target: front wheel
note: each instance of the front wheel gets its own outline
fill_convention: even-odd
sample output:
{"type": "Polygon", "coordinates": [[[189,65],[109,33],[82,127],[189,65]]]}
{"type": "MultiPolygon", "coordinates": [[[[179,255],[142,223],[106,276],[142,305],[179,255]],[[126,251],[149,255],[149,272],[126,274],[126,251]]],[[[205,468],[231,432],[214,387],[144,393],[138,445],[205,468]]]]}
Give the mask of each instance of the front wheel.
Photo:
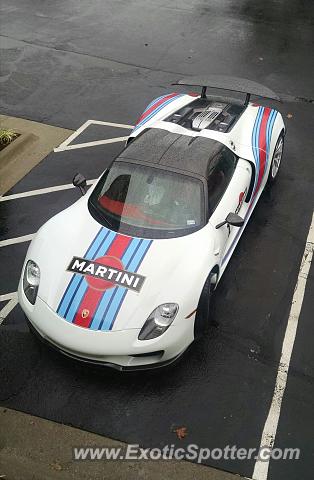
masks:
{"type": "Polygon", "coordinates": [[[214,270],[209,275],[202,290],[197,309],[194,326],[194,338],[197,339],[201,337],[204,334],[209,323],[210,311],[210,301],[218,279],[218,272],[214,270]]]}
{"type": "Polygon", "coordinates": [[[274,182],[277,177],[281,163],[283,153],[284,143],[284,137],[283,133],[281,133],[277,141],[274,151],[271,164],[269,173],[268,182],[270,184],[274,183],[274,182]]]}

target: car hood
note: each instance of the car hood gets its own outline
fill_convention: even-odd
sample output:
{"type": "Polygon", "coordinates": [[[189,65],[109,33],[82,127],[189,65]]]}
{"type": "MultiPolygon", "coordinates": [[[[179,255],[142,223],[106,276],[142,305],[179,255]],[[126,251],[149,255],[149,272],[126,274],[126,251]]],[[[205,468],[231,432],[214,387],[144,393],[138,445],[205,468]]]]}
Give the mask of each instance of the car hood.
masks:
{"type": "Polygon", "coordinates": [[[113,231],[99,224],[89,213],[86,200],[83,198],[47,222],[37,233],[30,246],[26,260],[31,258],[39,265],[41,273],[38,296],[65,320],[80,327],[103,331],[141,328],[149,315],[158,305],[168,302],[176,302],[188,315],[197,305],[197,300],[213,262],[212,257],[213,247],[209,225],[194,233],[183,237],[167,239],[146,239],[128,236],[113,231]]]}

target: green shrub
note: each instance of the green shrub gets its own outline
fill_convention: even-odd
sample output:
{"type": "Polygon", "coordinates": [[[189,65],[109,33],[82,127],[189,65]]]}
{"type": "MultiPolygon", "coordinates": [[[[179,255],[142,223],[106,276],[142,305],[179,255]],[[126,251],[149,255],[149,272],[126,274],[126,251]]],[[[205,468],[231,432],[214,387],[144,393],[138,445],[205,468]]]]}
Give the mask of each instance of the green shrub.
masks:
{"type": "Polygon", "coordinates": [[[17,135],[13,130],[9,129],[4,129],[0,128],[0,145],[7,145],[12,142],[17,135]]]}

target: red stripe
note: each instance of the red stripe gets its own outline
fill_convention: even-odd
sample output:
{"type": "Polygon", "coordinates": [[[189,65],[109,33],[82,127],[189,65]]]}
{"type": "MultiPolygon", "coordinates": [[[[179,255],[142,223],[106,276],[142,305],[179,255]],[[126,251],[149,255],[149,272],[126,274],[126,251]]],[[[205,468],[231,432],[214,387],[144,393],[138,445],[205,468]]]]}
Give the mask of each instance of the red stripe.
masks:
{"type": "Polygon", "coordinates": [[[143,120],[152,112],[161,105],[168,100],[176,96],[178,94],[176,93],[172,93],[161,99],[156,103],[150,107],[147,111],[145,111],[139,119],[137,123],[137,124],[141,122],[143,120]]]}
{"type": "Polygon", "coordinates": [[[264,175],[266,162],[266,133],[267,123],[271,112],[271,108],[265,108],[262,119],[260,127],[259,138],[259,157],[260,161],[259,168],[259,174],[255,192],[256,194],[258,191],[264,175]]]}
{"type": "MultiPolygon", "coordinates": [[[[104,293],[104,291],[94,289],[89,286],[85,293],[83,298],[74,318],[73,323],[82,327],[88,328],[92,322],[96,309],[101,298],[104,293]],[[84,309],[89,311],[88,317],[84,318],[82,316],[82,312],[84,309]]],[[[121,258],[129,245],[131,239],[130,237],[117,235],[116,239],[113,242],[109,249],[106,253],[106,255],[121,258]]]]}

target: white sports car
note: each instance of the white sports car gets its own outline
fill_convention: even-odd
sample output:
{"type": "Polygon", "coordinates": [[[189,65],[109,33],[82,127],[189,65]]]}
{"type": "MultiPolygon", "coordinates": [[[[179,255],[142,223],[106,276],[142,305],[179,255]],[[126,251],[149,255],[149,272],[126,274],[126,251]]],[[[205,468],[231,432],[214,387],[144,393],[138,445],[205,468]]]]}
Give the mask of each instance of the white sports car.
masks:
{"type": "MultiPolygon", "coordinates": [[[[273,182],[277,175],[282,157],[285,129],[281,114],[273,109],[250,102],[250,94],[278,100],[277,96],[269,89],[251,81],[226,77],[211,76],[206,78],[190,78],[177,84],[203,87],[201,95],[173,93],[157,98],[146,109],[129,137],[127,145],[91,189],[73,205],[52,218],[39,230],[28,249],[19,286],[19,301],[33,331],[64,354],[85,361],[107,365],[122,370],[153,367],[167,364],[177,359],[204,330],[208,317],[210,296],[220,279],[267,182],[273,182]],[[206,96],[206,86],[246,93],[246,101],[224,97],[206,96]]],[[[72,182],[85,194],[86,180],[78,173],[72,182]]]]}

